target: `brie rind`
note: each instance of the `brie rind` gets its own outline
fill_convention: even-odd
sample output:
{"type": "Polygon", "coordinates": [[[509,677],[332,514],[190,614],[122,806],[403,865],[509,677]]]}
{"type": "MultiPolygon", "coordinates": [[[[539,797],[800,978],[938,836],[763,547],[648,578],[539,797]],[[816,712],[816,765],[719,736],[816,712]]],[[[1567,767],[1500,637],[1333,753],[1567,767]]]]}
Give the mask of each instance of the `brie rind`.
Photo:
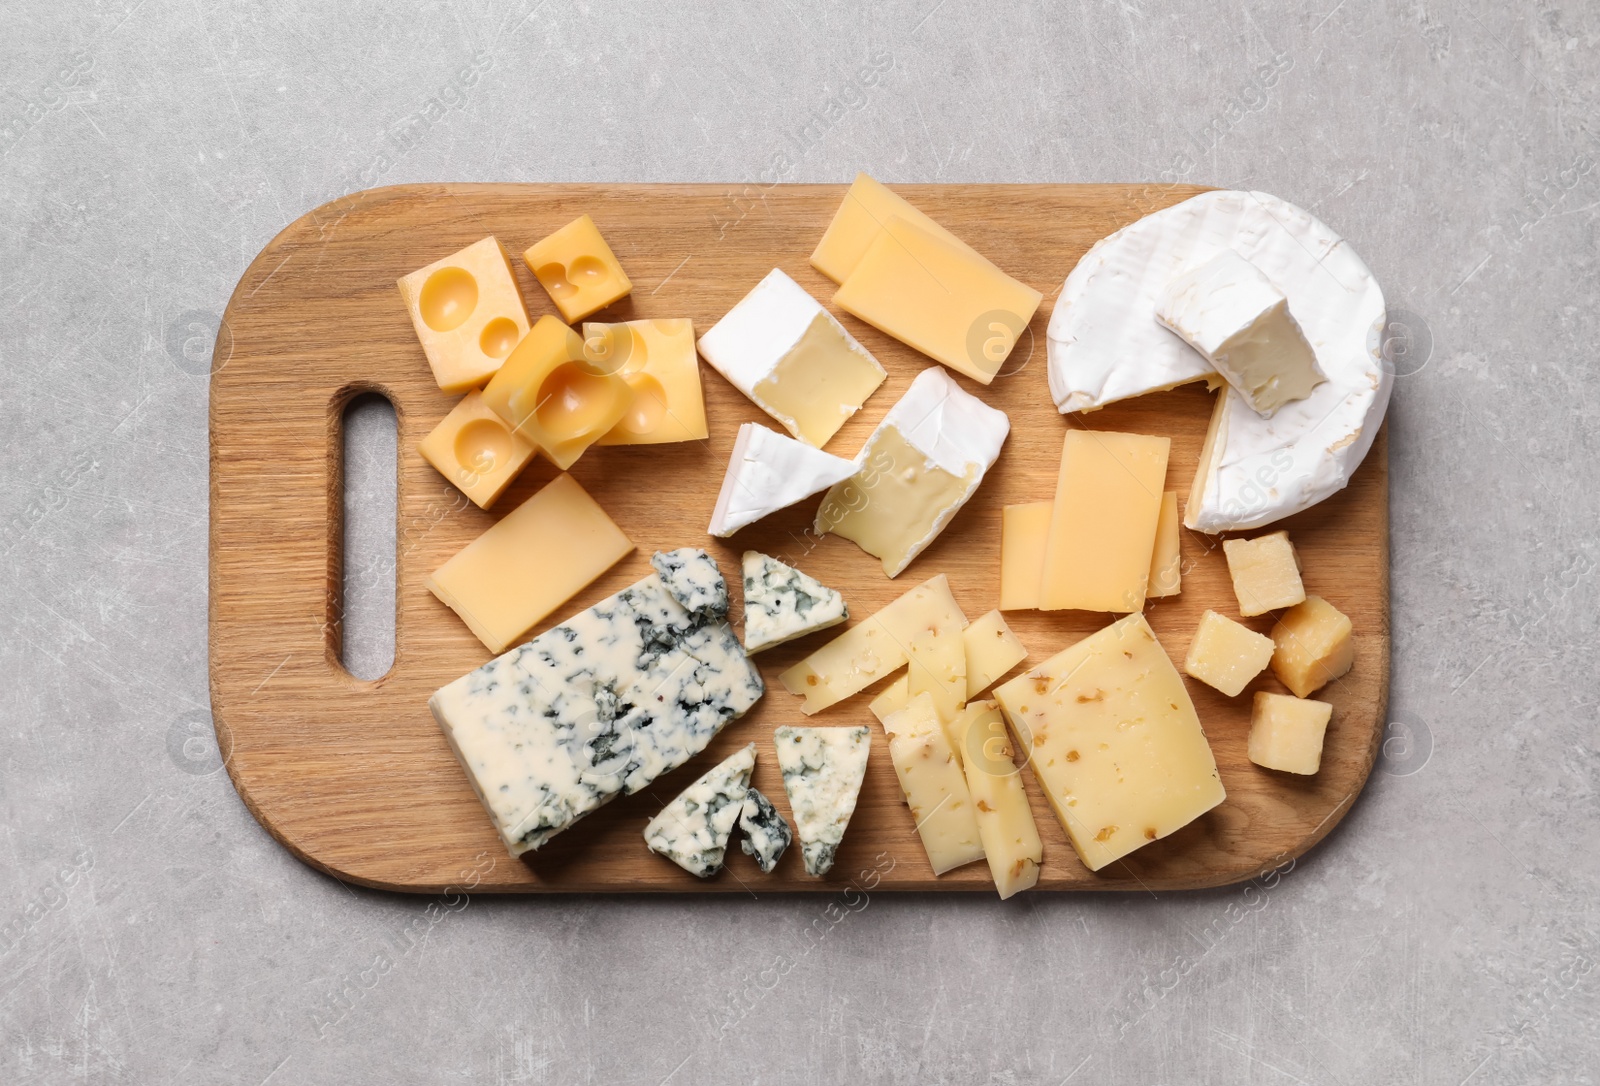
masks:
{"type": "Polygon", "coordinates": [[[1228,248],[1253,264],[1285,295],[1326,379],[1305,398],[1280,407],[1271,419],[1262,419],[1236,389],[1221,391],[1184,520],[1189,528],[1210,533],[1259,527],[1303,510],[1343,488],[1371,445],[1388,403],[1394,379],[1379,355],[1385,316],[1383,294],[1365,264],[1339,236],[1305,210],[1261,192],[1209,191],[1140,220],[1096,244],[1067,277],[1049,325],[1049,385],[1061,412],[1092,410],[1123,399],[1217,376],[1208,361],[1155,320],[1156,298],[1176,275],[1228,248]]]}
{"type": "Polygon", "coordinates": [[[856,464],[754,423],[745,423],[740,427],[708,530],[711,535],[723,539],[757,520],[819,492],[855,474],[856,464]]]}
{"type": "Polygon", "coordinates": [[[921,372],[876,428],[858,457],[858,473],[832,487],[820,506],[814,525],[816,532],[842,534],[882,560],[886,575],[894,578],[938,536],[975,492],[999,454],[1010,428],[1008,415],[963,390],[941,367],[931,367],[921,372]],[[883,455],[882,442],[904,443],[923,464],[901,463],[896,457],[883,455]],[[938,504],[924,509],[925,503],[903,499],[923,482],[938,504]]]}

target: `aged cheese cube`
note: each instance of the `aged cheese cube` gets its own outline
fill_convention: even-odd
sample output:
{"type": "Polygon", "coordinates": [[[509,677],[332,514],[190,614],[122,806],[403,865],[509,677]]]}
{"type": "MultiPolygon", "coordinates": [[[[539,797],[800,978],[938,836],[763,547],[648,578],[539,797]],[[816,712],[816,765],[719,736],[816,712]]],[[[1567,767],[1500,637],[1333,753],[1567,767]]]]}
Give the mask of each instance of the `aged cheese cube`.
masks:
{"type": "Polygon", "coordinates": [[[471,390],[418,445],[419,453],[443,475],[480,507],[489,509],[537,451],[533,443],[516,431],[485,404],[478,390],[471,390]]]}
{"type": "Polygon", "coordinates": [[[1354,650],[1352,622],[1322,597],[1308,596],[1305,601],[1291,608],[1280,617],[1272,632],[1275,647],[1271,663],[1275,675],[1298,697],[1304,698],[1327,683],[1346,674],[1352,666],[1354,650]]]}
{"type": "Polygon", "coordinates": [[[1014,763],[1014,750],[997,703],[991,700],[972,702],[958,722],[962,734],[957,746],[970,793],[983,849],[1000,897],[1004,899],[1036,885],[1042,856],[1042,844],[1018,767],[1014,763]]]}
{"type": "Polygon", "coordinates": [[[449,393],[460,393],[481,385],[499,369],[504,359],[529,329],[528,317],[506,252],[492,235],[398,280],[398,287],[439,387],[449,393]]]}
{"type": "Polygon", "coordinates": [[[1163,495],[1157,527],[1156,540],[1149,573],[1149,582],[1146,594],[1148,598],[1165,597],[1178,594],[1181,589],[1180,519],[1176,491],[1165,491],[1163,495]]]}
{"type": "Polygon", "coordinates": [[[984,857],[983,846],[968,786],[930,695],[924,693],[913,696],[904,708],[883,720],[890,753],[902,789],[935,876],[984,857]]]}
{"type": "Polygon", "coordinates": [[[1252,539],[1227,539],[1222,543],[1241,615],[1249,617],[1296,605],[1306,599],[1297,555],[1286,531],[1278,531],[1252,539]]]}
{"type": "Polygon", "coordinates": [[[1000,610],[1037,609],[1040,604],[1040,588],[1050,524],[1054,506],[1053,500],[1004,506],[1002,513],[1000,598],[1000,610]]]}
{"type": "Polygon", "coordinates": [[[1330,721],[1333,708],[1330,704],[1266,692],[1257,692],[1254,699],[1247,751],[1250,761],[1266,768],[1299,774],[1309,775],[1318,773],[1326,729],[1330,721]]]}
{"type": "Polygon", "coordinates": [[[962,634],[966,657],[966,698],[970,700],[986,689],[1025,658],[1028,651],[1007,624],[1001,612],[996,608],[971,623],[962,634]]]}
{"type": "Polygon", "coordinates": [[[618,424],[598,440],[597,445],[650,444],[706,439],[708,434],[692,320],[685,318],[630,321],[618,324],[586,323],[583,327],[584,353],[590,361],[622,376],[633,390],[633,399],[618,424]]]}
{"type": "Polygon", "coordinates": [[[492,653],[501,653],[528,630],[633,550],[633,544],[571,476],[563,473],[439,567],[427,578],[427,589],[458,614],[492,653]]]}
{"type": "Polygon", "coordinates": [[[590,216],[585,214],[527,249],[523,254],[526,264],[547,292],[567,323],[574,323],[631,293],[631,282],[590,216]]]}
{"type": "Polygon", "coordinates": [[[1212,610],[1207,610],[1203,614],[1185,659],[1184,668],[1186,673],[1231,697],[1238,695],[1246,685],[1267,667],[1273,655],[1274,643],[1271,638],[1256,632],[1212,610]]]}
{"type": "Polygon", "coordinates": [[[594,363],[584,356],[582,341],[569,327],[547,314],[539,319],[483,390],[483,402],[537,446],[543,456],[565,471],[591,446],[622,420],[634,397],[633,388],[605,363],[594,363]]]}
{"type": "Polygon", "coordinates": [[[1160,517],[1170,438],[1069,428],[1065,437],[1041,584],[1041,608],[1133,613],[1143,609],[1160,517]]]}
{"type": "Polygon", "coordinates": [[[1097,871],[1144,845],[1175,832],[1226,799],[1213,756],[1182,678],[1156,639],[1142,612],[1126,617],[996,688],[995,693],[1053,810],[1086,867],[1097,871]]]}

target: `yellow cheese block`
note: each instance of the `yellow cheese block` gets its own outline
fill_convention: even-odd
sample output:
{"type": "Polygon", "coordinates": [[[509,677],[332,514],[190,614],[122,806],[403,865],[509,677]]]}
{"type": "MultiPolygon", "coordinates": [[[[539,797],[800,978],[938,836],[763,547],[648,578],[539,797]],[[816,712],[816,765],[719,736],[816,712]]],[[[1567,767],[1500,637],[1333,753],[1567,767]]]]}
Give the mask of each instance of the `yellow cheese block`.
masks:
{"type": "Polygon", "coordinates": [[[419,444],[418,449],[423,457],[481,508],[489,509],[537,451],[533,444],[515,431],[483,402],[481,394],[474,390],[469,392],[419,444]]]}
{"type": "Polygon", "coordinates": [[[1154,840],[1169,836],[1225,799],[1215,761],[1184,683],[1142,614],[1133,613],[997,688],[995,693],[1054,812],[1086,867],[1096,871],[1154,840]]]}
{"type": "Polygon", "coordinates": [[[1249,617],[1296,605],[1306,600],[1298,558],[1286,531],[1278,531],[1252,539],[1227,539],[1222,543],[1241,615],[1249,617]]]}
{"type": "Polygon", "coordinates": [[[958,722],[963,732],[957,745],[973,805],[981,841],[1000,898],[1005,899],[1036,885],[1042,860],[1042,844],[1018,767],[1014,763],[1014,750],[997,702],[990,700],[971,702],[958,722]]]}
{"type": "Polygon", "coordinates": [[[1352,622],[1322,597],[1308,596],[1304,602],[1288,609],[1280,618],[1270,634],[1275,645],[1271,663],[1274,673],[1296,696],[1304,698],[1327,683],[1346,674],[1353,664],[1354,645],[1352,622]]]}
{"type": "Polygon", "coordinates": [[[950,624],[964,629],[967,620],[950,592],[946,577],[942,574],[913,589],[782,673],[779,680],[790,693],[806,697],[802,710],[807,715],[815,714],[862,690],[908,664],[908,647],[919,632],[950,624]]]}
{"type": "Polygon", "coordinates": [[[566,322],[572,324],[631,293],[631,282],[590,216],[585,214],[527,249],[523,254],[525,262],[549,295],[566,322]]]}
{"type": "Polygon", "coordinates": [[[1266,669],[1274,653],[1274,643],[1271,638],[1258,633],[1208,608],[1202,615],[1199,625],[1186,655],[1183,667],[1187,674],[1211,686],[1230,697],[1238,696],[1249,682],[1266,669]]]}
{"type": "Polygon", "coordinates": [[[929,694],[914,695],[905,707],[883,721],[891,757],[905,797],[935,876],[984,857],[983,844],[967,784],[929,694]]]}
{"type": "Polygon", "coordinates": [[[529,330],[529,320],[507,254],[493,235],[398,280],[398,287],[439,388],[457,394],[482,385],[499,369],[504,359],[529,330]]]}
{"type": "Polygon", "coordinates": [[[431,592],[459,615],[492,653],[500,654],[540,621],[633,550],[633,545],[581,486],[563,473],[479,536],[430,575],[426,583],[431,592]]]}
{"type": "Polygon", "coordinates": [[[572,466],[587,448],[615,427],[633,402],[633,388],[606,363],[594,363],[585,357],[580,337],[554,316],[542,315],[483,390],[483,402],[537,446],[542,454],[563,471],[572,466]]]}
{"type": "Polygon", "coordinates": [[[1180,519],[1176,491],[1165,491],[1162,496],[1155,543],[1149,574],[1147,597],[1165,597],[1178,594],[1181,589],[1180,519]]]}
{"type": "Polygon", "coordinates": [[[1000,610],[1035,609],[1039,607],[1041,580],[1054,504],[1052,500],[1024,504],[1005,506],[1002,513],[1000,603],[1000,610]]]}
{"type": "Polygon", "coordinates": [[[966,660],[966,699],[973,699],[1023,660],[1028,652],[1007,624],[999,609],[987,613],[971,623],[962,634],[966,660]]]}
{"type": "Polygon", "coordinates": [[[1326,729],[1331,719],[1333,707],[1326,703],[1259,691],[1255,696],[1246,754],[1252,762],[1265,768],[1306,775],[1316,774],[1319,770],[1326,729]]]}
{"type": "Polygon", "coordinates": [[[837,284],[844,282],[890,219],[898,217],[981,259],[977,253],[939,224],[882,184],[863,172],[857,175],[823,237],[810,259],[812,266],[837,284]]]}
{"type": "Polygon", "coordinates": [[[1040,608],[1132,613],[1143,609],[1160,514],[1170,438],[1069,428],[1065,436],[1041,582],[1040,608]]]}
{"type": "Polygon", "coordinates": [[[633,391],[633,399],[619,422],[597,441],[597,445],[648,444],[707,439],[708,433],[692,320],[686,318],[642,320],[612,324],[590,322],[583,325],[583,346],[586,359],[623,377],[633,391]]]}
{"type": "Polygon", "coordinates": [[[909,346],[985,385],[991,382],[1036,311],[1043,296],[969,251],[899,217],[891,217],[834,295],[833,303],[909,346]]]}
{"type": "Polygon", "coordinates": [[[966,704],[966,659],[963,629],[958,622],[945,620],[932,627],[916,632],[908,646],[908,695],[912,700],[925,693],[931,698],[939,720],[944,723],[951,722],[966,704]]]}

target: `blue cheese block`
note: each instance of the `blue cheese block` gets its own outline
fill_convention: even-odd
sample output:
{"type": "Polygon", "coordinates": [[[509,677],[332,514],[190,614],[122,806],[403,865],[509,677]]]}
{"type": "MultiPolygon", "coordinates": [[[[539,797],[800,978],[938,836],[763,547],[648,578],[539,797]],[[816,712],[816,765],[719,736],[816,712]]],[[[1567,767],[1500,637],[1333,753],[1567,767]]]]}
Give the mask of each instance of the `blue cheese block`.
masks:
{"type": "Polygon", "coordinates": [[[707,621],[687,611],[658,575],[652,575],[440,689],[429,705],[512,856],[531,850],[621,793],[634,792],[698,754],[727,723],[748,711],[763,694],[763,685],[725,621],[707,621]]]}
{"type": "Polygon", "coordinates": [[[741,846],[744,853],[753,857],[762,871],[767,874],[772,871],[792,840],[792,832],[786,820],[766,796],[752,786],[747,791],[738,823],[742,835],[741,846]]]}
{"type": "Polygon", "coordinates": [[[702,621],[725,619],[729,611],[729,596],[726,583],[713,559],[702,549],[687,547],[668,552],[656,552],[650,561],[667,589],[683,607],[702,621]]]}
{"type": "Polygon", "coordinates": [[[758,552],[746,551],[741,562],[744,593],[744,643],[746,652],[751,654],[838,624],[848,619],[848,610],[841,595],[801,571],[758,552]]]}
{"type": "Polygon", "coordinates": [[[868,727],[784,727],[777,728],[774,734],[776,754],[801,848],[806,873],[817,877],[830,870],[839,844],[856,806],[870,751],[870,735],[868,727]]]}
{"type": "Polygon", "coordinates": [[[736,822],[742,811],[755,761],[755,747],[752,743],[711,769],[674,799],[645,827],[644,838],[648,849],[673,861],[690,873],[703,878],[713,875],[722,868],[726,849],[736,822]]]}

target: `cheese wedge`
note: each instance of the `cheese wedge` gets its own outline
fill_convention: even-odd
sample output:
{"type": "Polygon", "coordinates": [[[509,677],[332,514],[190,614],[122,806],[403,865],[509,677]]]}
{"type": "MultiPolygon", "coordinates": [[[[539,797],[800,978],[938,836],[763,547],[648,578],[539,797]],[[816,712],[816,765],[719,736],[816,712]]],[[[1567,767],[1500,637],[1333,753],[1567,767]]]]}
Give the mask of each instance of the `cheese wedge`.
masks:
{"type": "Polygon", "coordinates": [[[732,832],[742,813],[755,760],[755,745],[751,743],[708,771],[675,798],[646,825],[643,835],[648,849],[671,860],[690,873],[706,879],[721,870],[732,832]]]}
{"type": "Polygon", "coordinates": [[[870,732],[866,726],[835,728],[800,728],[785,726],[774,731],[776,755],[800,844],[806,874],[821,877],[831,868],[858,799],[870,752],[870,732]]]}
{"type": "Polygon", "coordinates": [[[856,463],[833,455],[755,423],[741,424],[707,533],[724,539],[746,526],[853,476],[857,469],[856,463]]]}

